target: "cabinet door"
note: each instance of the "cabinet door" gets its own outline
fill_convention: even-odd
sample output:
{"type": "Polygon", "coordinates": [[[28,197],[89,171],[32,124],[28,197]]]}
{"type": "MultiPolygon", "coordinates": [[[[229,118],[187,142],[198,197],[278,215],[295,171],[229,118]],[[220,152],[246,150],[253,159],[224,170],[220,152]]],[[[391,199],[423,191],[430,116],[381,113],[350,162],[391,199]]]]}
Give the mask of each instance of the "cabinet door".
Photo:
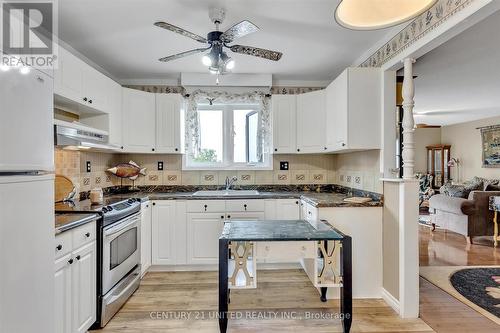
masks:
{"type": "Polygon", "coordinates": [[[69,261],[71,258],[71,254],[67,254],[66,256],[62,257],[55,261],[55,270],[54,274],[55,290],[55,306],[54,310],[55,318],[55,333],[66,333],[72,331],[71,323],[72,313],[72,290],[71,286],[72,282],[71,277],[71,265],[69,261]]]}
{"type": "Polygon", "coordinates": [[[151,204],[149,201],[142,204],[141,209],[141,274],[143,275],[151,265],[152,255],[152,211],[151,204]]]}
{"type": "Polygon", "coordinates": [[[272,98],[273,126],[273,137],[274,153],[282,154],[289,153],[295,153],[297,148],[296,145],[296,133],[297,129],[296,124],[296,105],[297,101],[295,95],[273,95],[272,98]]]}
{"type": "Polygon", "coordinates": [[[180,145],[181,143],[181,127],[180,116],[182,104],[182,96],[179,94],[156,94],[156,151],[163,153],[180,153],[181,149],[180,145]]]}
{"type": "Polygon", "coordinates": [[[81,103],[83,103],[83,91],[82,87],[83,79],[83,69],[86,64],[66,50],[60,46],[58,57],[58,65],[54,72],[54,93],[74,101],[81,103]]]}
{"type": "Polygon", "coordinates": [[[155,152],[155,119],[156,115],[155,108],[155,94],[132,89],[123,88],[123,132],[124,150],[128,152],[147,153],[155,152]]]}
{"type": "Polygon", "coordinates": [[[176,210],[176,203],[173,201],[158,201],[154,203],[152,211],[152,264],[157,265],[166,265],[175,264],[175,232],[176,210]]]}
{"type": "Polygon", "coordinates": [[[218,264],[218,240],[221,234],[224,223],[225,215],[222,211],[221,213],[193,213],[187,214],[187,264],[218,264]]]}
{"type": "Polygon", "coordinates": [[[110,93],[109,98],[109,129],[108,127],[109,135],[109,143],[116,146],[123,148],[122,131],[122,87],[117,83],[112,80],[109,84],[108,89],[110,93]]]}
{"type": "Polygon", "coordinates": [[[72,279],[73,327],[72,332],[77,333],[85,333],[96,320],[96,242],[94,241],[73,252],[74,261],[72,269],[72,279]]]}
{"type": "Polygon", "coordinates": [[[325,151],[326,143],[326,130],[325,123],[326,119],[325,110],[325,90],[319,90],[313,92],[297,95],[297,152],[302,153],[319,153],[325,151]]]}
{"type": "Polygon", "coordinates": [[[348,102],[348,86],[349,72],[347,69],[338,77],[333,82],[334,87],[329,100],[332,100],[331,109],[328,109],[328,117],[327,126],[333,125],[333,136],[332,140],[333,150],[346,149],[348,145],[348,111],[349,107],[348,102]]]}
{"type": "Polygon", "coordinates": [[[281,220],[296,220],[300,219],[300,203],[299,199],[280,199],[276,201],[276,219],[281,220]]]}
{"type": "Polygon", "coordinates": [[[111,81],[111,80],[93,68],[87,65],[85,65],[83,73],[83,92],[84,100],[85,104],[90,107],[109,114],[108,97],[110,92],[108,90],[108,80],[111,81]]]}

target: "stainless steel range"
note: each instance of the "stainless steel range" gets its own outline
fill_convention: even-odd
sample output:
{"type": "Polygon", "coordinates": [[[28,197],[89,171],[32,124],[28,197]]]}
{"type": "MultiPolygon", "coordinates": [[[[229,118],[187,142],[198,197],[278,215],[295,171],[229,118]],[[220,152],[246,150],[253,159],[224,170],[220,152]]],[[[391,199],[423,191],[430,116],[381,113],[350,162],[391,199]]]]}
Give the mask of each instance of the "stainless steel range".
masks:
{"type": "Polygon", "coordinates": [[[92,328],[103,328],[135,291],[139,287],[141,270],[140,263],[140,222],[140,214],[141,204],[140,199],[111,198],[106,200],[105,204],[96,206],[92,205],[87,201],[73,203],[56,204],[56,212],[61,213],[65,212],[94,213],[99,213],[98,228],[97,307],[97,319],[92,328]]]}

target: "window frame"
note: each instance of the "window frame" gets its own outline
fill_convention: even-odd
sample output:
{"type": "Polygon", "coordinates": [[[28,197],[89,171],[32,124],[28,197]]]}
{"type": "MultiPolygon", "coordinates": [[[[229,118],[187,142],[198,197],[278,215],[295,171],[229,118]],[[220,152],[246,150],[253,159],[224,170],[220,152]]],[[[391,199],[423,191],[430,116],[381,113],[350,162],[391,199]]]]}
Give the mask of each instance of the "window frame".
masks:
{"type": "MultiPolygon", "coordinates": [[[[264,152],[261,163],[252,163],[234,162],[234,110],[250,110],[254,114],[259,112],[259,104],[215,104],[211,105],[207,104],[198,104],[197,111],[221,110],[223,114],[223,158],[221,163],[208,163],[206,162],[198,163],[188,160],[189,156],[187,153],[183,155],[182,164],[182,170],[262,170],[273,170],[273,159],[270,152],[264,152]]],[[[246,144],[246,155],[248,161],[248,126],[246,126],[245,140],[246,144]]]]}

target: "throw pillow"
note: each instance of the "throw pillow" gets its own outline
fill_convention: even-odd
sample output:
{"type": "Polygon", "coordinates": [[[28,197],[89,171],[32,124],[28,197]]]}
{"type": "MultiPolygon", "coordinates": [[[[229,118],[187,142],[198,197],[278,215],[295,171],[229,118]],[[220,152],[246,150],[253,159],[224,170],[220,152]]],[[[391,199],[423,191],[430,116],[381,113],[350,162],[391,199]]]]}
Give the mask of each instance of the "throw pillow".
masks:
{"type": "Polygon", "coordinates": [[[479,177],[474,177],[473,179],[469,181],[464,183],[464,198],[468,197],[468,196],[471,191],[484,190],[484,186],[483,188],[484,183],[484,179],[479,177]]]}
{"type": "Polygon", "coordinates": [[[500,185],[490,184],[488,184],[485,190],[488,191],[500,191],[500,185]]]}
{"type": "Polygon", "coordinates": [[[490,185],[495,186],[499,184],[499,180],[497,179],[485,179],[484,182],[484,191],[488,191],[488,189],[487,189],[490,185]]]}

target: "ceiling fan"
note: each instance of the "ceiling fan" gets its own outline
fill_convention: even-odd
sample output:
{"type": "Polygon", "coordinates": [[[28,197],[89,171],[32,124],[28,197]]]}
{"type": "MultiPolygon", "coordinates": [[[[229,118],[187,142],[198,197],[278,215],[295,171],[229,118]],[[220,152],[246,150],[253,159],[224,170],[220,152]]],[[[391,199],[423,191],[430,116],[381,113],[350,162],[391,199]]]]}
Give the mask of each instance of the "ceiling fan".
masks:
{"type": "Polygon", "coordinates": [[[215,25],[215,30],[208,33],[206,38],[165,22],[156,22],[154,25],[190,38],[207,45],[203,47],[164,57],[159,59],[159,61],[166,62],[199,53],[207,52],[202,58],[202,63],[208,67],[210,72],[214,74],[223,74],[233,69],[235,64],[234,60],[230,58],[224,50],[225,47],[233,52],[262,58],[274,61],[280,60],[282,56],[281,52],[256,47],[241,45],[228,45],[237,39],[259,30],[259,28],[248,20],[244,20],[234,25],[224,32],[219,31],[219,27],[225,17],[225,10],[218,8],[212,8],[209,12],[209,17],[215,25]]]}

